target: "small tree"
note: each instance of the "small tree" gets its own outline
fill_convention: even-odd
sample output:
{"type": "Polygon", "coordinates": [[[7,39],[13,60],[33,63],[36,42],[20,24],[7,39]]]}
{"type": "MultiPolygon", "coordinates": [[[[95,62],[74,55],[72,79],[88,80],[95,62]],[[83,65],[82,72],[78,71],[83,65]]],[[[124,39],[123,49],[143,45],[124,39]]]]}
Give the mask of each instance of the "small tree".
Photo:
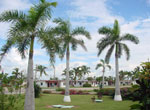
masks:
{"type": "Polygon", "coordinates": [[[97,70],[98,68],[102,68],[103,69],[102,72],[103,72],[102,77],[103,77],[102,84],[102,89],[104,86],[104,79],[105,69],[107,68],[111,69],[111,66],[105,62],[105,61],[101,59],[99,64],[97,64],[95,69],[97,70]]]}

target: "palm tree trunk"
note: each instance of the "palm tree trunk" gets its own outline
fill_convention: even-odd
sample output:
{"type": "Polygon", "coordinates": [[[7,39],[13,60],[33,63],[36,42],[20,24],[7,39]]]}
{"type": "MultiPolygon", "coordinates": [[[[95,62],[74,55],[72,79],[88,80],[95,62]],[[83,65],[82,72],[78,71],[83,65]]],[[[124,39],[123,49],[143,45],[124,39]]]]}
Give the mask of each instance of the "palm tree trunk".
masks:
{"type": "Polygon", "coordinates": [[[105,68],[103,66],[103,74],[102,78],[103,76],[102,83],[102,88],[104,88],[104,78],[105,68]]]}
{"type": "Polygon", "coordinates": [[[69,93],[69,63],[70,55],[69,46],[68,44],[66,55],[66,86],[65,91],[64,102],[71,102],[70,96],[69,93]]]}
{"type": "Polygon", "coordinates": [[[118,55],[115,55],[115,63],[116,71],[116,75],[115,88],[115,93],[114,100],[117,101],[122,101],[122,99],[120,91],[120,87],[119,74],[119,68],[118,59],[118,55]]]}
{"type": "Polygon", "coordinates": [[[53,65],[54,73],[54,80],[56,80],[55,73],[55,65],[53,65]]]}
{"type": "Polygon", "coordinates": [[[33,53],[34,41],[34,37],[32,37],[31,40],[30,49],[29,53],[28,68],[27,73],[28,71],[27,76],[27,86],[25,96],[25,101],[24,110],[35,110],[34,94],[34,85],[33,70],[33,53]]]}

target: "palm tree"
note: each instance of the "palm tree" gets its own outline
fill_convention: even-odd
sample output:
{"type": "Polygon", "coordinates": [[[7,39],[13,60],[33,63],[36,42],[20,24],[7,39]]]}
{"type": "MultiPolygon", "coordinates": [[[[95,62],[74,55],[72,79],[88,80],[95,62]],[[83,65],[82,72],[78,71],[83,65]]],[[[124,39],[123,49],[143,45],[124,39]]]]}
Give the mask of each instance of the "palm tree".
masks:
{"type": "Polygon", "coordinates": [[[42,77],[43,73],[44,75],[48,75],[47,74],[45,70],[48,68],[42,65],[36,65],[35,71],[40,73],[40,77],[42,77]]]}
{"type": "Polygon", "coordinates": [[[84,41],[80,39],[80,40],[74,37],[78,35],[83,35],[87,38],[89,39],[91,38],[89,32],[85,30],[86,29],[82,27],[78,27],[74,29],[71,28],[71,25],[69,21],[66,21],[60,18],[58,18],[54,20],[54,23],[59,24],[55,27],[54,32],[55,32],[57,36],[59,36],[62,42],[61,41],[62,49],[62,58],[66,53],[66,68],[67,72],[66,77],[66,85],[65,94],[64,101],[67,102],[71,102],[70,96],[69,93],[69,68],[70,52],[70,45],[72,46],[72,50],[76,51],[75,50],[77,49],[77,45],[81,45],[79,46],[83,47],[83,49],[87,50],[84,44],[84,41]]]}
{"type": "MultiPolygon", "coordinates": [[[[74,79],[75,75],[74,74],[74,70],[69,70],[69,77],[72,81],[74,79]]],[[[66,76],[67,72],[67,70],[65,69],[62,74],[64,76],[66,76]]]]}
{"type": "Polygon", "coordinates": [[[98,41],[97,45],[98,51],[98,56],[108,47],[110,47],[106,54],[105,60],[107,64],[108,63],[109,63],[110,58],[114,49],[115,49],[115,64],[116,74],[115,91],[115,95],[114,100],[116,101],[120,101],[122,100],[120,92],[119,77],[119,69],[118,58],[120,58],[122,54],[123,49],[127,57],[127,61],[129,59],[130,55],[130,51],[128,47],[125,43],[122,43],[122,41],[130,41],[134,43],[134,44],[138,44],[139,42],[138,38],[136,36],[129,34],[125,34],[121,36],[120,33],[120,28],[117,20],[115,20],[113,28],[105,27],[103,27],[98,30],[99,34],[102,34],[106,36],[104,37],[98,41]]]}
{"type": "MultiPolygon", "coordinates": [[[[29,56],[27,72],[27,86],[26,90],[25,99],[24,110],[35,110],[34,93],[34,85],[33,80],[34,82],[33,75],[33,62],[34,46],[34,42],[36,37],[45,49],[46,47],[47,53],[52,52],[53,49],[51,48],[51,40],[50,35],[46,35],[47,27],[45,30],[45,26],[51,17],[51,7],[56,7],[57,3],[55,2],[48,2],[45,0],[40,0],[38,4],[33,5],[28,12],[29,13],[25,13],[21,11],[15,10],[7,11],[3,12],[0,16],[0,22],[9,22],[12,24],[8,33],[9,33],[8,38],[6,44],[2,47],[1,51],[2,51],[1,55],[1,59],[3,58],[6,53],[8,53],[12,46],[15,46],[20,54],[21,54],[22,58],[25,58],[27,50],[28,50],[29,47],[29,56]]],[[[50,56],[53,56],[55,54],[50,54],[50,56]]],[[[54,43],[52,44],[53,46],[54,44],[54,43]]]]}
{"type": "MultiPolygon", "coordinates": [[[[84,66],[81,66],[81,69],[83,73],[83,76],[88,75],[90,75],[88,74],[92,71],[90,71],[90,67],[85,66],[87,65],[82,65],[84,66]]],[[[85,77],[84,76],[84,78],[85,78],[85,77]]]]}
{"type": "Polygon", "coordinates": [[[14,68],[13,72],[12,73],[12,74],[15,78],[16,80],[18,77],[19,76],[22,74],[22,70],[20,73],[19,68],[14,68]]]}
{"type": "Polygon", "coordinates": [[[97,64],[95,69],[97,70],[97,69],[102,67],[103,70],[101,71],[103,72],[102,77],[103,77],[102,84],[102,89],[104,86],[104,78],[105,70],[108,66],[109,69],[111,69],[111,66],[108,64],[102,59],[101,58],[100,63],[97,64]]]}
{"type": "Polygon", "coordinates": [[[120,71],[119,72],[119,78],[122,82],[125,78],[126,73],[122,70],[120,71]]]}
{"type": "Polygon", "coordinates": [[[23,75],[23,71],[19,71],[19,68],[14,68],[14,70],[12,72],[12,77],[14,77],[15,81],[16,89],[18,86],[19,92],[20,95],[21,93],[21,88],[23,87],[23,83],[25,79],[25,76],[23,75]]]}

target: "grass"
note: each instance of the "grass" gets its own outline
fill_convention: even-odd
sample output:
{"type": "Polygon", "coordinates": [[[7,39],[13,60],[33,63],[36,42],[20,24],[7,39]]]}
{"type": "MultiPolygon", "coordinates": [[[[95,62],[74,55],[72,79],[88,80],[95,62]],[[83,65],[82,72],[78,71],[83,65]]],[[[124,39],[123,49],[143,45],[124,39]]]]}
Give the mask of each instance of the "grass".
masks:
{"type": "MultiPolygon", "coordinates": [[[[70,110],[130,110],[130,105],[134,104],[134,102],[130,101],[126,101],[118,102],[112,101],[114,100],[110,98],[112,97],[104,96],[103,98],[104,102],[100,103],[93,103],[91,100],[92,95],[72,95],[71,97],[72,101],[71,103],[67,103],[63,102],[63,95],[47,94],[45,94],[41,97],[36,99],[36,110],[58,110],[58,108],[48,108],[45,106],[52,105],[60,104],[69,105],[73,105],[77,107],[69,109],[70,110]]],[[[62,109],[65,110],[69,110],[67,109],[62,109]]]]}

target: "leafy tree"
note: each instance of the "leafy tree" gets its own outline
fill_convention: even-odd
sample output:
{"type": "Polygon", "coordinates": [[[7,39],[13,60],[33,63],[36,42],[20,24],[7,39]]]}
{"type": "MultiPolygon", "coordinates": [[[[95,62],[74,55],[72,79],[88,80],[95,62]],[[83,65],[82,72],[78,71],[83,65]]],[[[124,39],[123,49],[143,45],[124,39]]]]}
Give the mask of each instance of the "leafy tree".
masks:
{"type": "Polygon", "coordinates": [[[35,71],[40,73],[40,77],[42,77],[43,73],[45,75],[48,75],[46,72],[47,67],[46,67],[42,65],[36,65],[35,71]]]}
{"type": "Polygon", "coordinates": [[[23,71],[19,71],[19,68],[14,68],[13,73],[12,71],[12,76],[10,77],[14,77],[11,79],[14,79],[14,84],[16,87],[14,88],[19,89],[19,94],[21,94],[21,91],[22,87],[25,87],[25,85],[23,85],[23,83],[25,80],[26,79],[24,75],[23,76],[23,71]]]}
{"type": "Polygon", "coordinates": [[[90,72],[90,67],[88,67],[85,65],[84,65],[80,67],[82,72],[83,72],[83,76],[84,76],[90,73],[91,71],[90,72]]]}
{"type": "Polygon", "coordinates": [[[80,80],[83,78],[84,78],[84,76],[90,73],[90,67],[88,67],[84,65],[80,66],[79,66],[75,68],[73,68],[75,76],[74,74],[75,77],[74,78],[75,82],[77,78],[80,80]]]}
{"type": "Polygon", "coordinates": [[[78,27],[74,29],[71,28],[71,25],[69,21],[66,21],[60,18],[58,18],[54,20],[54,23],[58,24],[57,25],[54,29],[54,34],[55,32],[56,36],[59,36],[61,40],[61,44],[60,44],[62,48],[62,53],[61,51],[62,59],[65,54],[66,54],[66,73],[67,71],[66,76],[66,85],[65,94],[64,101],[66,102],[70,102],[71,100],[69,94],[69,68],[70,52],[70,45],[74,51],[77,49],[77,45],[79,45],[85,49],[86,50],[87,50],[84,44],[84,41],[82,40],[77,39],[76,36],[81,35],[82,35],[89,39],[91,38],[89,32],[85,30],[86,29],[82,27],[78,27]]]}
{"type": "Polygon", "coordinates": [[[100,61],[101,62],[97,64],[95,69],[97,70],[98,68],[102,68],[103,69],[102,72],[103,72],[102,77],[103,77],[102,84],[102,89],[104,86],[104,78],[105,70],[108,66],[109,69],[111,69],[111,67],[108,63],[107,65],[105,61],[101,59],[100,61]]]}
{"type": "Polygon", "coordinates": [[[5,45],[2,47],[1,51],[2,51],[1,55],[1,59],[3,58],[6,53],[8,53],[12,46],[15,46],[22,57],[23,58],[25,58],[27,50],[28,50],[29,47],[29,55],[27,75],[27,85],[25,97],[25,101],[24,110],[35,110],[34,96],[34,92],[33,73],[33,62],[34,46],[35,38],[39,39],[38,40],[42,45],[42,47],[46,49],[48,54],[52,57],[50,58],[53,59],[54,54],[55,50],[56,49],[51,47],[57,44],[55,44],[56,41],[51,34],[48,34],[48,28],[45,28],[45,26],[51,17],[51,7],[56,7],[57,3],[55,2],[48,2],[45,0],[39,0],[39,3],[33,5],[28,12],[29,13],[25,13],[21,11],[16,10],[6,11],[0,14],[0,22],[10,22],[11,24],[11,26],[8,33],[8,38],[5,45]]]}
{"type": "Polygon", "coordinates": [[[89,81],[93,81],[94,80],[93,77],[87,77],[88,82],[89,81]]]}
{"type": "Polygon", "coordinates": [[[22,109],[23,104],[21,100],[23,100],[24,97],[22,95],[18,94],[15,94],[14,96],[14,92],[18,91],[18,86],[21,86],[21,83],[18,83],[19,79],[20,78],[16,79],[16,77],[12,76],[8,76],[8,74],[2,72],[1,74],[0,72],[0,82],[1,80],[0,84],[1,82],[0,87],[0,110],[20,110],[21,107],[22,109]],[[9,96],[8,93],[7,95],[5,90],[7,89],[9,93],[9,96]],[[18,102],[19,104],[19,105],[17,104],[18,102]]]}
{"type": "Polygon", "coordinates": [[[106,54],[105,59],[106,63],[109,63],[109,61],[114,49],[115,49],[115,64],[116,74],[115,91],[115,95],[114,100],[119,101],[121,101],[122,100],[120,92],[119,79],[119,65],[118,60],[121,56],[122,55],[122,51],[124,51],[127,57],[127,60],[129,60],[130,56],[130,50],[126,44],[121,41],[129,41],[135,44],[138,44],[139,42],[138,38],[135,36],[131,34],[125,34],[121,36],[120,33],[120,29],[119,24],[117,20],[115,20],[113,28],[105,27],[106,26],[99,28],[98,32],[100,33],[98,34],[102,34],[106,36],[102,38],[98,41],[97,45],[98,51],[98,56],[101,55],[101,54],[103,51],[104,50],[108,47],[110,47],[106,54]]]}
{"type": "MultiPolygon", "coordinates": [[[[74,75],[74,70],[69,70],[69,77],[72,81],[73,80],[75,76],[74,75]]],[[[67,70],[66,69],[64,70],[63,71],[62,75],[65,76],[66,76],[67,70]]]]}
{"type": "Polygon", "coordinates": [[[139,86],[139,88],[138,89],[134,91],[133,97],[133,101],[138,101],[139,103],[140,104],[135,104],[131,106],[131,110],[136,110],[134,109],[139,110],[149,110],[150,108],[150,62],[148,61],[149,62],[144,62],[141,64],[141,68],[138,67],[138,70],[140,71],[136,71],[139,75],[138,79],[136,81],[139,86]]]}
{"type": "Polygon", "coordinates": [[[119,70],[119,78],[121,81],[125,80],[126,72],[125,73],[122,69],[120,72],[119,70]]]}

